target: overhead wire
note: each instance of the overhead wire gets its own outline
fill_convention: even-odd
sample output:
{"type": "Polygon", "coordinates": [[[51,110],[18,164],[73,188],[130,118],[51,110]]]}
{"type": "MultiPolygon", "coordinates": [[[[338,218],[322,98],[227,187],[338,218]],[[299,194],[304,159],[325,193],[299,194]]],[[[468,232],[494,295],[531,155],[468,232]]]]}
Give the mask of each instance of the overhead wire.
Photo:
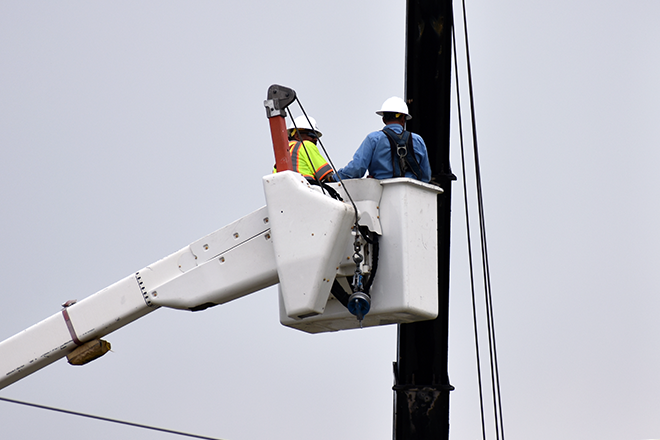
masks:
{"type": "Polygon", "coordinates": [[[465,150],[463,132],[461,102],[460,89],[458,77],[458,68],[455,29],[452,25],[453,50],[457,101],[457,106],[460,146],[463,183],[464,206],[466,223],[467,246],[470,278],[473,320],[473,326],[475,341],[475,348],[480,405],[480,409],[482,433],[483,440],[486,440],[486,435],[484,405],[483,390],[480,355],[478,333],[478,326],[476,306],[476,294],[474,278],[474,269],[472,251],[472,246],[468,198],[465,157],[465,150]]]}
{"type": "MultiPolygon", "coordinates": [[[[484,291],[490,360],[491,383],[492,389],[494,418],[496,438],[504,440],[504,428],[501,399],[501,392],[495,333],[495,329],[489,261],[488,256],[483,194],[477,138],[477,133],[471,63],[468,34],[465,0],[462,0],[463,24],[468,81],[472,136],[475,171],[481,251],[482,269],[484,280],[484,291]]],[[[468,229],[468,241],[470,265],[470,274],[473,293],[473,314],[479,381],[480,396],[482,412],[482,431],[485,440],[485,423],[483,411],[483,396],[481,380],[481,371],[479,353],[476,311],[474,292],[474,280],[471,248],[472,244],[469,235],[469,221],[467,205],[467,188],[466,184],[462,126],[460,119],[460,102],[459,104],[459,127],[461,139],[461,152],[463,163],[463,171],[466,212],[466,221],[468,229]]],[[[458,66],[456,62],[456,44],[455,33],[453,33],[457,91],[458,96],[458,66]]]]}
{"type": "Polygon", "coordinates": [[[224,440],[218,438],[199,435],[178,431],[152,426],[105,417],[78,412],[54,407],[32,403],[1,397],[0,396],[0,401],[36,408],[77,416],[108,422],[125,425],[137,428],[147,429],[164,433],[205,440],[224,440]]]}

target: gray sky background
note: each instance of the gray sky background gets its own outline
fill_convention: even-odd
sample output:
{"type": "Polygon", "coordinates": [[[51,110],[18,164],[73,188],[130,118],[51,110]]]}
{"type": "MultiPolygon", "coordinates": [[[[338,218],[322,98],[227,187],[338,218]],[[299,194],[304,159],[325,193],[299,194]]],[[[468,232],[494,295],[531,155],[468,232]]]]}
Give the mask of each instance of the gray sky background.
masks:
{"type": "MultiPolygon", "coordinates": [[[[0,339],[4,339],[59,311],[63,301],[87,296],[264,205],[261,177],[271,171],[273,159],[263,101],[269,84],[280,83],[295,88],[308,112],[317,119],[334,164],[344,166],[366,134],[381,127],[375,112],[386,98],[404,93],[405,2],[202,1],[26,2],[9,0],[0,3],[0,244],[0,339]]],[[[509,440],[598,438],[602,440],[660,438],[660,331],[657,269],[660,258],[658,163],[660,2],[650,0],[627,2],[508,0],[496,3],[480,0],[467,2],[506,436],[509,440]]],[[[226,439],[391,439],[392,411],[392,365],[397,350],[394,326],[311,336],[279,325],[276,288],[269,288],[252,296],[199,313],[160,310],[108,336],[114,352],[84,367],[71,367],[63,360],[1,391],[1,396],[226,439]]],[[[451,439],[481,439],[462,203],[462,183],[454,185],[450,363],[451,397],[451,439]]],[[[0,437],[15,439],[164,439],[172,436],[0,403],[0,437]]],[[[453,168],[459,176],[458,136],[453,136],[453,168]]]]}

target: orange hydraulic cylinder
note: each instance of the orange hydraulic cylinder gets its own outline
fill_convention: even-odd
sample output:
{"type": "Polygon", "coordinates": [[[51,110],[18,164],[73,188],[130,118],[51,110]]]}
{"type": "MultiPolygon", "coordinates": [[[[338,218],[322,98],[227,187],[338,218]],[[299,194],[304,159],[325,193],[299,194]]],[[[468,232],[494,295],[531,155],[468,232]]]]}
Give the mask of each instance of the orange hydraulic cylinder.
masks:
{"type": "Polygon", "coordinates": [[[275,158],[275,163],[277,171],[293,170],[293,167],[288,145],[289,144],[287,131],[285,121],[283,116],[274,116],[269,119],[270,128],[274,152],[275,158]]]}

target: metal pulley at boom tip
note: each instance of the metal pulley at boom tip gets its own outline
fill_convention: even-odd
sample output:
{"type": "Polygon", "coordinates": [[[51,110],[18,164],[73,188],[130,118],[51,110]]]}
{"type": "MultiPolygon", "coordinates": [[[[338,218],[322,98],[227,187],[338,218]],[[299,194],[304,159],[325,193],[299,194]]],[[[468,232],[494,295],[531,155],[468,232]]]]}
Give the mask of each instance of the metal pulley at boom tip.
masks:
{"type": "Polygon", "coordinates": [[[267,94],[267,98],[264,102],[264,106],[266,107],[267,117],[268,119],[278,116],[286,117],[285,109],[296,99],[296,94],[295,90],[279,85],[274,84],[269,87],[267,94]]]}
{"type": "Polygon", "coordinates": [[[286,116],[286,109],[296,98],[296,92],[292,89],[278,85],[271,85],[268,90],[267,94],[267,98],[264,102],[267,117],[269,121],[272,141],[276,163],[276,169],[280,171],[293,170],[293,166],[288,147],[288,135],[286,125],[284,119],[286,116]]]}

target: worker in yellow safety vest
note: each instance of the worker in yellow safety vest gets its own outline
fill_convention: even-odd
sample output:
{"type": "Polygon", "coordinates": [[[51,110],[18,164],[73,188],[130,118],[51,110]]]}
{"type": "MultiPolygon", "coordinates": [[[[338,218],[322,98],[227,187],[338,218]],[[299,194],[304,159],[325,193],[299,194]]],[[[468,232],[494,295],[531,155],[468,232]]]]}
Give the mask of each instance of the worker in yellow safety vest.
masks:
{"type": "MultiPolygon", "coordinates": [[[[288,127],[289,143],[289,149],[292,159],[293,171],[297,172],[311,180],[316,180],[320,182],[334,181],[334,174],[332,168],[320,153],[316,144],[322,133],[318,128],[314,118],[309,117],[309,122],[307,117],[303,115],[296,118],[288,127]]],[[[278,172],[275,168],[273,172],[278,172]]]]}

